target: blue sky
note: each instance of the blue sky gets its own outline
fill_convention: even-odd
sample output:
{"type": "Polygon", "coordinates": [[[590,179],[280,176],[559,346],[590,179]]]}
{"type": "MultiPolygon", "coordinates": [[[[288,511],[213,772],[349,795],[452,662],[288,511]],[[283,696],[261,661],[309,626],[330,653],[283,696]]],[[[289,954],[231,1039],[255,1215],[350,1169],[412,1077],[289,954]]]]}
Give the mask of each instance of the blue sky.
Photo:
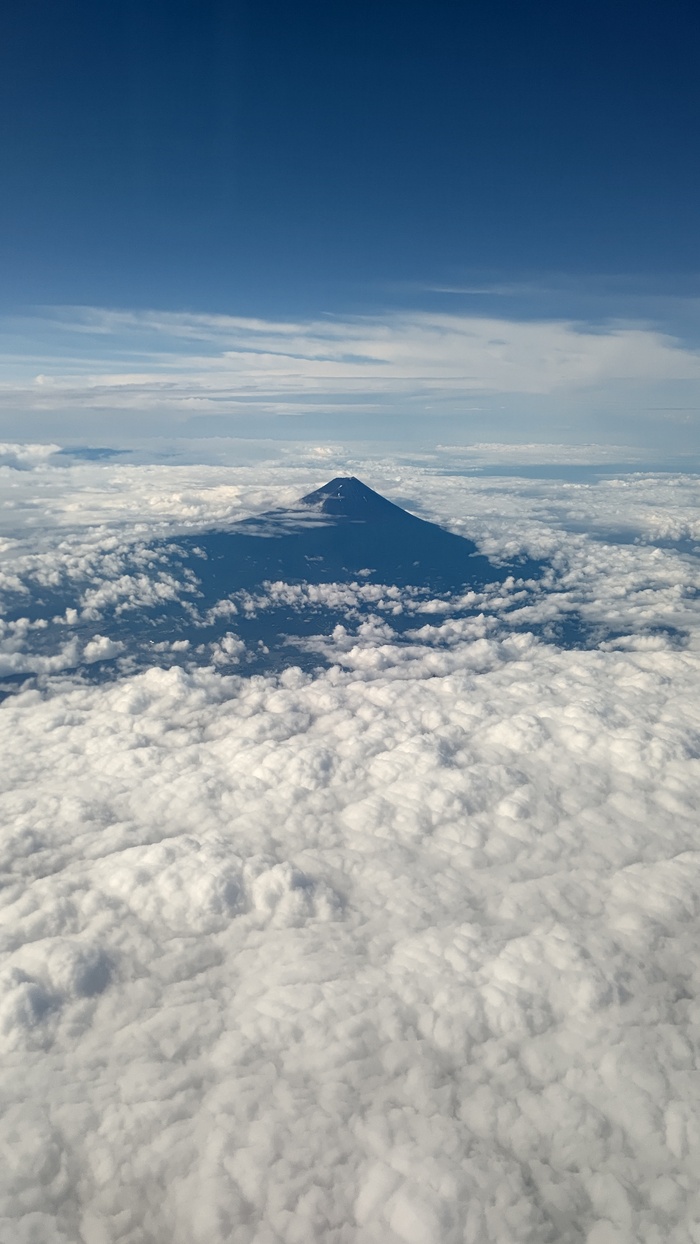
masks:
{"type": "MultiPolygon", "coordinates": [[[[6,13],[0,64],[4,193],[0,197],[0,260],[8,385],[2,401],[6,427],[29,416],[27,402],[14,392],[46,373],[64,379],[86,370],[143,374],[143,354],[178,356],[171,334],[121,337],[99,317],[106,309],[197,317],[225,316],[313,326],[322,316],[347,324],[368,316],[381,339],[407,314],[491,323],[489,340],[510,340],[510,327],[524,321],[592,326],[598,334],[630,327],[665,334],[669,347],[693,357],[661,368],[649,400],[642,404],[624,367],[587,404],[574,386],[560,402],[559,435],[576,438],[644,406],[668,412],[675,428],[696,418],[699,254],[697,144],[700,97],[695,60],[700,23],[687,4],[417,3],[229,3],[135,0],[94,4],[40,0],[6,13]],[[79,335],[65,336],[66,307],[92,308],[79,335]]],[[[535,426],[529,392],[505,383],[505,424],[494,438],[549,433],[535,426]]],[[[405,388],[391,406],[391,436],[431,405],[405,388]]],[[[486,384],[473,369],[446,417],[460,422],[486,384]]],[[[259,409],[239,403],[226,413],[247,436],[261,426],[259,409]]],[[[653,420],[643,415],[639,433],[627,424],[621,440],[650,440],[653,420]]],[[[377,418],[365,407],[358,433],[377,418]]],[[[56,408],[57,436],[68,424],[56,408]]]]}

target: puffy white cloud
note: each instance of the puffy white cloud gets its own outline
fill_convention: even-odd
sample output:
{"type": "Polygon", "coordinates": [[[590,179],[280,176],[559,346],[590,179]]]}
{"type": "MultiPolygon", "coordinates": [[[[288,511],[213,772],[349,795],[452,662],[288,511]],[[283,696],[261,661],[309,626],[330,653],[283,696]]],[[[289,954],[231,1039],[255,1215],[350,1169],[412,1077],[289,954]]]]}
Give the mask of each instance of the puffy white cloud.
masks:
{"type": "Polygon", "coordinates": [[[236,665],[240,662],[242,657],[246,650],[246,644],[237,635],[229,631],[224,634],[220,640],[208,645],[209,658],[215,666],[236,665]]]}
{"type": "Polygon", "coordinates": [[[0,676],[28,673],[51,673],[75,666],[80,658],[80,647],[75,637],[61,644],[57,650],[50,654],[42,654],[34,650],[33,633],[45,631],[48,624],[44,618],[32,621],[24,617],[14,621],[6,621],[0,618],[0,676]]]}
{"type": "Polygon", "coordinates": [[[95,635],[85,646],[82,656],[83,661],[89,664],[97,661],[112,660],[122,653],[125,646],[123,642],[114,640],[104,635],[95,635]]]}
{"type": "Polygon", "coordinates": [[[687,653],[569,653],[521,640],[506,651],[494,643],[472,673],[468,641],[461,665],[445,675],[424,661],[414,677],[290,674],[278,682],[158,670],[106,687],[20,697],[4,704],[3,741],[13,832],[5,846],[6,903],[2,927],[6,958],[2,1029],[6,1060],[5,1101],[35,1103],[33,1170],[41,1171],[64,1153],[68,1168],[55,1195],[4,1165],[8,1221],[22,1239],[34,1212],[56,1213],[60,1227],[93,1219],[106,1239],[223,1240],[275,1233],[280,1239],[533,1240],[583,1237],[610,1219],[622,1240],[651,1239],[662,1226],[682,1238],[689,1227],[697,1158],[692,1129],[698,874],[696,842],[698,659],[687,653]]]}
{"type": "Polygon", "coordinates": [[[0,442],[0,467],[7,467],[17,470],[31,470],[44,464],[44,462],[60,449],[59,444],[35,444],[0,442]]]}

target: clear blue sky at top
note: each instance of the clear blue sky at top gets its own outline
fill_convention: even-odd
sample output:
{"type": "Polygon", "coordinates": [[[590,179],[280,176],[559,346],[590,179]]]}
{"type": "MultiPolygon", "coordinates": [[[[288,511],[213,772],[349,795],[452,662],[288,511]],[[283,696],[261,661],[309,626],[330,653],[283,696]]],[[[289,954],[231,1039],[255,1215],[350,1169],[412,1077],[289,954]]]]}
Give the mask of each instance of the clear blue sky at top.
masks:
{"type": "Polygon", "coordinates": [[[697,50],[700,21],[690,4],[501,2],[416,4],[409,0],[229,3],[193,0],[17,0],[3,12],[0,54],[2,165],[0,240],[3,310],[44,302],[201,309],[263,315],[361,309],[365,306],[455,297],[427,292],[425,287],[510,281],[535,282],[557,273],[582,284],[613,278],[630,290],[686,293],[700,267],[697,50]]]}

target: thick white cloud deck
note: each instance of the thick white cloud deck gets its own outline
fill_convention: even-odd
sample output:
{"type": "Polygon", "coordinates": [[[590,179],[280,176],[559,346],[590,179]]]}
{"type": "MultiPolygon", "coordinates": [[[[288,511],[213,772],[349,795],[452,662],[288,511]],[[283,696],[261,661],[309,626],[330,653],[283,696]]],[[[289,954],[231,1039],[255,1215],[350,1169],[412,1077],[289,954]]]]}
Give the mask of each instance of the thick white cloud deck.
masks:
{"type": "Polygon", "coordinates": [[[225,677],[215,669],[155,669],[99,687],[62,683],[7,699],[1,709],[4,798],[2,946],[2,1238],[25,1244],[291,1244],[333,1240],[340,1244],[560,1244],[683,1244],[697,1237],[700,1090],[698,1086],[700,681],[692,559],[661,551],[657,603],[689,636],[682,647],[661,636],[634,639],[634,616],[649,619],[648,550],[601,547],[584,568],[568,580],[575,595],[588,576],[592,600],[609,564],[626,571],[598,608],[627,610],[628,638],[596,650],[569,650],[465,619],[461,631],[436,613],[435,628],[453,628],[442,647],[429,635],[409,651],[379,625],[334,640],[337,664],[315,677],[291,669],[278,678],[225,677]],[[684,594],[672,586],[685,566],[684,594]]]}

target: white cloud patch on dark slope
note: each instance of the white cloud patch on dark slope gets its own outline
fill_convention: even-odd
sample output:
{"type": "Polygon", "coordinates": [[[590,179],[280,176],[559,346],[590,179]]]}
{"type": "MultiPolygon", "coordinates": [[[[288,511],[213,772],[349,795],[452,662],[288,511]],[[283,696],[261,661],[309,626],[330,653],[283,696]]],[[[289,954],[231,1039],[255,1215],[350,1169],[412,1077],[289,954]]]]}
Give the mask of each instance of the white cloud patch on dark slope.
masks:
{"type": "MultiPolygon", "coordinates": [[[[503,628],[500,609],[455,620],[438,610],[410,645],[398,642],[386,608],[326,639],[336,664],[314,677],[292,668],[277,678],[226,675],[227,663],[194,670],[156,668],[97,687],[58,677],[45,689],[8,698],[0,708],[3,799],[0,1028],[2,1101],[0,1237],[23,1244],[289,1244],[334,1241],[338,1244],[687,1244],[700,1221],[697,1057],[700,1010],[698,796],[700,781],[700,647],[693,558],[673,550],[595,541],[555,525],[572,498],[561,482],[533,495],[530,482],[438,480],[415,468],[394,485],[456,521],[469,519],[486,540],[549,543],[578,607],[621,614],[628,636],[589,651],[569,650],[503,628]],[[647,631],[650,616],[684,623],[685,646],[647,631]]],[[[693,485],[655,478],[653,526],[679,524],[693,485]]],[[[240,657],[232,614],[223,617],[220,659],[240,657]]],[[[608,491],[576,500],[605,519],[608,491]]],[[[619,515],[636,523],[640,492],[619,515]]],[[[111,642],[96,624],[93,643],[111,642]]]]}

